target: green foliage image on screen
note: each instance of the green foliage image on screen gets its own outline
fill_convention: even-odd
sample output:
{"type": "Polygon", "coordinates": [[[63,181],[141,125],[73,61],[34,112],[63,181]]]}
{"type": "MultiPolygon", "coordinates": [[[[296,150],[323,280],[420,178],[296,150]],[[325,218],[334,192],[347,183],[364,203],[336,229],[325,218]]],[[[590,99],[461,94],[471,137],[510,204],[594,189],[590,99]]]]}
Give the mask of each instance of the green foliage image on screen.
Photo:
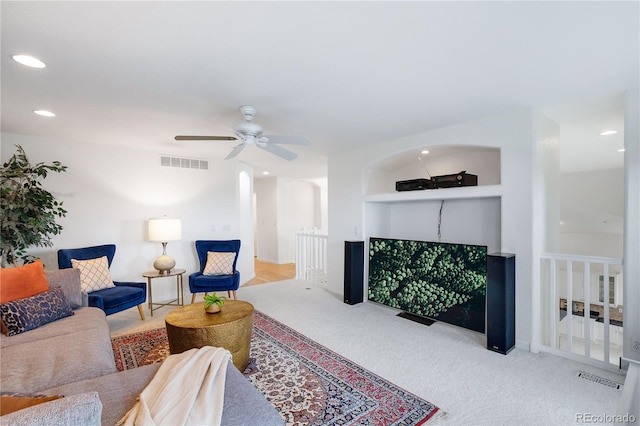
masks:
{"type": "Polygon", "coordinates": [[[380,238],[370,238],[369,251],[369,273],[368,296],[370,300],[414,314],[453,324],[480,332],[485,331],[486,265],[487,246],[482,246],[380,238]]]}

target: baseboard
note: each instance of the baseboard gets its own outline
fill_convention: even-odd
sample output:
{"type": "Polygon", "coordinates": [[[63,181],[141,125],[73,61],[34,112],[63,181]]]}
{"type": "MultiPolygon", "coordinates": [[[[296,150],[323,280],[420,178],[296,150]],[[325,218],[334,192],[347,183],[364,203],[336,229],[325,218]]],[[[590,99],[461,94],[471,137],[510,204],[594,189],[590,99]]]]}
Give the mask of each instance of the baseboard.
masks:
{"type": "Polygon", "coordinates": [[[630,364],[634,363],[635,364],[640,365],[640,361],[638,361],[631,359],[623,357],[620,358],[620,363],[619,368],[622,370],[628,370],[630,364]]]}

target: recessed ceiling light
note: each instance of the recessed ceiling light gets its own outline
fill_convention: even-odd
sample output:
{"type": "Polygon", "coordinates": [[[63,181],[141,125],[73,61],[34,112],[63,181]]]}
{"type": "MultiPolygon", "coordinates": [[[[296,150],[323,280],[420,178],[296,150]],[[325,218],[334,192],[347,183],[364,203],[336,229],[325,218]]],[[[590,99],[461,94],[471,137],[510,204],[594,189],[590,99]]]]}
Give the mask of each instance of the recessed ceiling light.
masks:
{"type": "Polygon", "coordinates": [[[423,155],[429,154],[429,151],[428,150],[425,150],[421,151],[421,154],[425,154],[423,155]]]}
{"type": "Polygon", "coordinates": [[[46,67],[46,66],[43,62],[36,58],[28,55],[13,55],[12,58],[17,62],[23,65],[35,68],[42,68],[46,67]]]}
{"type": "Polygon", "coordinates": [[[621,148],[621,149],[616,150],[619,152],[625,152],[625,148],[621,148]]]}
{"type": "Polygon", "coordinates": [[[615,130],[607,130],[600,133],[601,136],[605,136],[617,134],[617,131],[615,130]]]}
{"type": "Polygon", "coordinates": [[[55,115],[53,112],[45,110],[34,110],[33,112],[38,115],[46,117],[55,117],[55,115]]]}
{"type": "Polygon", "coordinates": [[[262,174],[264,175],[268,175],[271,174],[267,171],[263,171],[262,174]]]}

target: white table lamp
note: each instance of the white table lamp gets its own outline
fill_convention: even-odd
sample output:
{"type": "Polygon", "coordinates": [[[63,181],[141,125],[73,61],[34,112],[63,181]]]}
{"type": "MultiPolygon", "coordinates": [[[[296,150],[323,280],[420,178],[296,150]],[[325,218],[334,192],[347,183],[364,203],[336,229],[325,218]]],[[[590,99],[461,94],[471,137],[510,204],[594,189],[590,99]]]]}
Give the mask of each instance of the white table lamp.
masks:
{"type": "Polygon", "coordinates": [[[153,266],[161,273],[168,273],[171,269],[175,267],[175,261],[173,258],[166,254],[166,246],[169,241],[173,241],[180,240],[182,236],[181,229],[181,219],[169,218],[165,217],[161,218],[149,219],[148,224],[148,237],[149,241],[162,243],[163,251],[162,255],[155,259],[153,266]]]}

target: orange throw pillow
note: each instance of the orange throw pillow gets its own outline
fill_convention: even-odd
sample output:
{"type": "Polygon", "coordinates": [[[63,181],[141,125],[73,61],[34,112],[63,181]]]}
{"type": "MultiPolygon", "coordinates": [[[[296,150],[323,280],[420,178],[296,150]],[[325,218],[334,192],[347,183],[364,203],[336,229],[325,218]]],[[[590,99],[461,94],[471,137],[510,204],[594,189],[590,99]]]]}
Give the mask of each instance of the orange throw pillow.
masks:
{"type": "Polygon", "coordinates": [[[49,287],[44,270],[44,266],[41,260],[37,260],[36,262],[13,268],[0,268],[0,303],[4,303],[32,296],[45,291],[49,290],[49,287]]]}

